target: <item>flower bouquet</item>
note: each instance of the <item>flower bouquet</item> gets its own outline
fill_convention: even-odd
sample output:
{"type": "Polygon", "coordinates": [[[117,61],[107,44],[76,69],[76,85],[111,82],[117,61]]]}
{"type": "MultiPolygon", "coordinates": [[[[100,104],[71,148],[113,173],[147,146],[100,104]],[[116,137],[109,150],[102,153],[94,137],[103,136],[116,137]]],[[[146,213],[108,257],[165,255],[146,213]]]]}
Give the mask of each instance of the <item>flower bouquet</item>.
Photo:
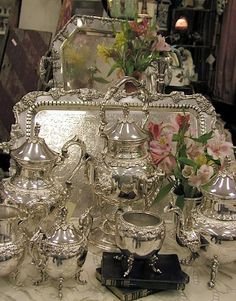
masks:
{"type": "Polygon", "coordinates": [[[132,76],[140,80],[141,73],[145,71],[150,64],[156,60],[165,52],[171,50],[171,47],[165,42],[165,38],[160,35],[157,35],[157,30],[156,26],[151,26],[146,18],[140,22],[136,21],[124,22],[121,25],[121,30],[118,32],[114,32],[115,37],[114,42],[110,47],[100,43],[97,48],[98,55],[104,58],[107,63],[112,58],[112,64],[107,76],[109,76],[117,69],[124,74],[121,75],[132,76]]]}
{"type": "Polygon", "coordinates": [[[176,118],[168,123],[155,124],[151,122],[148,127],[149,131],[153,137],[150,143],[150,150],[154,163],[165,172],[168,182],[162,186],[157,196],[157,201],[163,199],[172,189],[178,196],[178,206],[183,209],[184,203],[184,198],[195,198],[201,196],[201,188],[209,184],[221,167],[226,156],[233,154],[233,147],[232,143],[225,141],[225,137],[216,130],[210,132],[202,135],[197,138],[190,130],[190,114],[177,114],[176,118]]]}

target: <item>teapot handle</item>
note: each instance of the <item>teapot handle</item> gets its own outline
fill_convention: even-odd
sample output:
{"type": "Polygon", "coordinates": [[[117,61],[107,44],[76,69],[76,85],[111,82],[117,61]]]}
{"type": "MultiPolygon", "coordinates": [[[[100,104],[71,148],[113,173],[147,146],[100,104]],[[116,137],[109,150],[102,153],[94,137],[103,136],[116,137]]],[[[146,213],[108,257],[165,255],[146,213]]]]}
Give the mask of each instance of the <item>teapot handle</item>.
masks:
{"type": "Polygon", "coordinates": [[[75,145],[79,146],[81,150],[81,154],[76,165],[75,166],[67,180],[67,182],[70,182],[76,173],[81,167],[84,163],[84,161],[86,154],[86,147],[84,142],[76,135],[72,138],[72,139],[68,141],[63,145],[61,153],[61,160],[64,161],[64,159],[69,157],[68,150],[70,147],[71,146],[75,145]]]}
{"type": "Polygon", "coordinates": [[[33,260],[33,262],[39,269],[43,270],[45,266],[45,261],[42,255],[40,255],[39,250],[41,242],[42,242],[43,236],[44,235],[40,227],[38,231],[36,231],[36,232],[30,240],[29,245],[29,253],[33,260]]]}
{"type": "Polygon", "coordinates": [[[124,98],[131,93],[125,93],[128,95],[118,95],[118,93],[121,87],[127,83],[129,82],[134,84],[133,85],[140,91],[142,97],[142,101],[143,103],[147,103],[149,100],[149,95],[150,95],[149,91],[145,88],[145,84],[139,81],[133,77],[129,76],[124,76],[121,80],[117,81],[113,87],[109,88],[105,95],[103,104],[104,103],[106,103],[110,100],[117,94],[117,96],[118,96],[116,101],[118,101],[123,98],[124,98]]]}

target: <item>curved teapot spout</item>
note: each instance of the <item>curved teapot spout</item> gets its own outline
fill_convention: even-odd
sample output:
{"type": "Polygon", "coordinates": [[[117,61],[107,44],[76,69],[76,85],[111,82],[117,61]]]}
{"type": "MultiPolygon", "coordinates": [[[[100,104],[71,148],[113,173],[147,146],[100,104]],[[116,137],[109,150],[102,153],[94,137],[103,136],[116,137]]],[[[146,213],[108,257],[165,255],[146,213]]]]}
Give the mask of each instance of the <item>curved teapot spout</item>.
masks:
{"type": "Polygon", "coordinates": [[[91,214],[90,213],[90,209],[88,209],[80,216],[79,221],[80,230],[84,233],[85,237],[88,238],[89,234],[93,224],[93,219],[91,214]]]}

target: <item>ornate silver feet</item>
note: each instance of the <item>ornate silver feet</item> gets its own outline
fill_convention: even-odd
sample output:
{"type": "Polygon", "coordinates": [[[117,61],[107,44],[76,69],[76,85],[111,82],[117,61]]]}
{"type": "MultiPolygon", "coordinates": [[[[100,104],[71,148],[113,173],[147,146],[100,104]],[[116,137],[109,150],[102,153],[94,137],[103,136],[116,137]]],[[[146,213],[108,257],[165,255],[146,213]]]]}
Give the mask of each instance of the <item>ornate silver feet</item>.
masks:
{"type": "Polygon", "coordinates": [[[196,252],[191,252],[190,250],[191,254],[189,256],[180,260],[180,263],[184,265],[190,265],[194,260],[195,262],[195,259],[199,257],[199,254],[196,252]]]}
{"type": "Polygon", "coordinates": [[[81,277],[81,274],[82,270],[80,270],[80,271],[76,273],[75,278],[75,280],[79,283],[77,284],[84,285],[88,282],[85,280],[83,280],[79,277],[81,277]]]}
{"type": "Polygon", "coordinates": [[[40,276],[41,276],[39,280],[36,280],[33,284],[37,286],[41,284],[42,282],[46,281],[48,277],[46,273],[44,271],[40,270],[40,276]]]}
{"type": "Polygon", "coordinates": [[[216,276],[218,271],[219,263],[218,258],[215,254],[212,260],[211,269],[211,277],[209,282],[208,283],[208,287],[210,288],[214,288],[216,279],[216,276]]]}
{"type": "Polygon", "coordinates": [[[128,267],[126,272],[124,273],[124,277],[127,277],[131,271],[133,266],[134,258],[134,256],[133,255],[129,255],[128,259],[127,260],[128,267]]]}
{"type": "Polygon", "coordinates": [[[153,255],[149,260],[149,264],[152,269],[155,273],[157,273],[161,274],[163,272],[158,268],[156,266],[156,265],[158,261],[158,257],[155,255],[153,255]]]}

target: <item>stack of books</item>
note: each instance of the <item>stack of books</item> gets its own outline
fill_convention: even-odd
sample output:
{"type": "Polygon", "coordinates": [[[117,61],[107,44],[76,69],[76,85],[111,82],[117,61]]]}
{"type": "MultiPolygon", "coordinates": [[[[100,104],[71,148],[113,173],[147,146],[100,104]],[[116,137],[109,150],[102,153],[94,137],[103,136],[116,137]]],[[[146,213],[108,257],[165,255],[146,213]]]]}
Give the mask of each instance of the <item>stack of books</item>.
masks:
{"type": "Polygon", "coordinates": [[[102,257],[101,268],[96,268],[96,278],[122,301],[131,301],[165,290],[183,290],[189,281],[189,276],[181,270],[177,254],[168,254],[158,255],[158,267],[161,271],[161,274],[155,273],[149,265],[149,261],[142,259],[135,259],[133,267],[129,275],[125,278],[123,275],[125,271],[122,262],[114,258],[117,253],[104,252],[102,257]]]}

